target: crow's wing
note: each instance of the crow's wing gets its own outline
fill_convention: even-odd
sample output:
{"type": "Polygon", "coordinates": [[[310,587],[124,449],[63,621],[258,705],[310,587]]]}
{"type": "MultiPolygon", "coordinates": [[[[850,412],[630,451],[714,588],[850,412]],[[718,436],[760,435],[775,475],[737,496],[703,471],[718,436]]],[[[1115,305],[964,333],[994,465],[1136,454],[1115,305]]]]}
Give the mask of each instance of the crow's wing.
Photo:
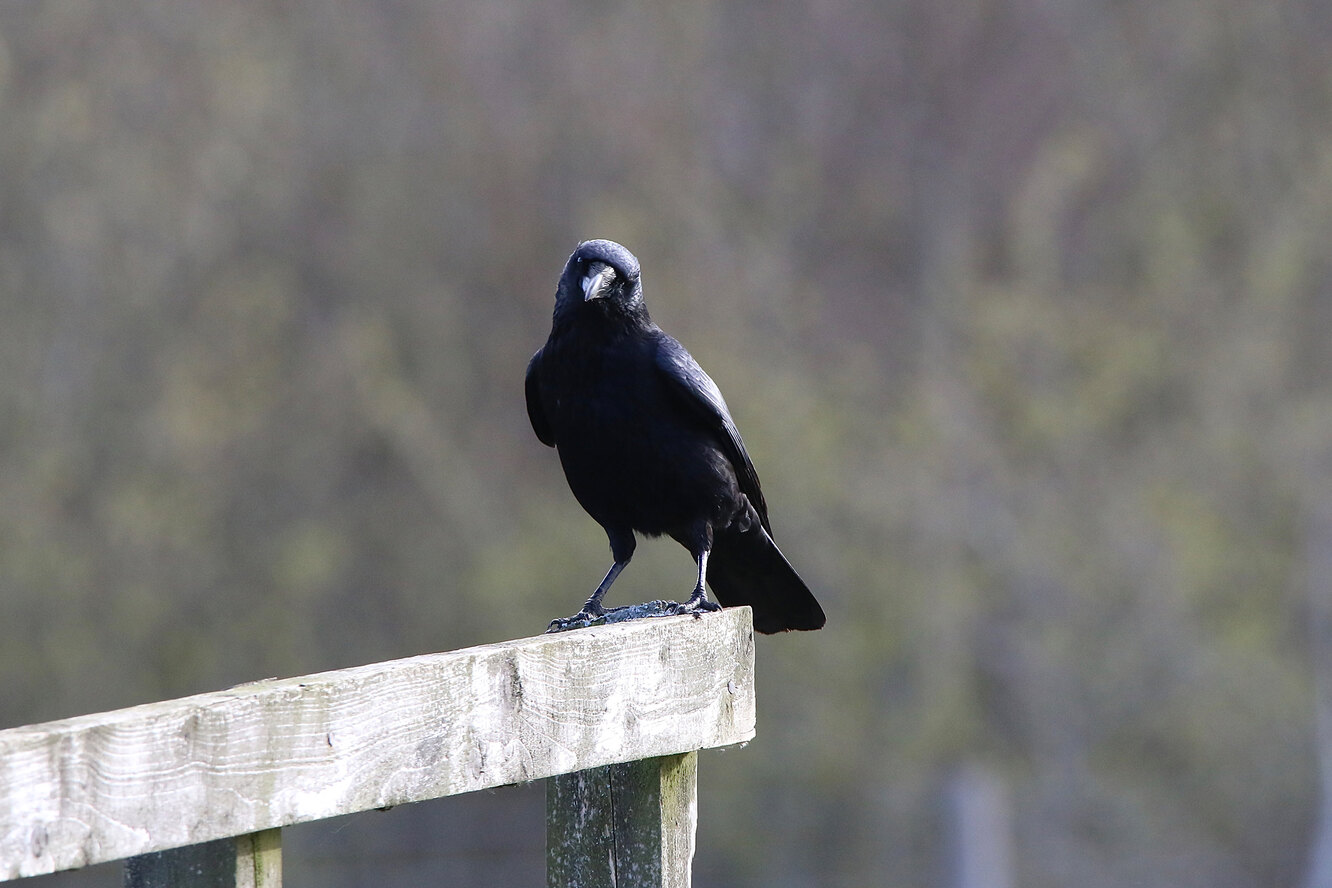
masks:
{"type": "Polygon", "coordinates": [[[540,441],[548,446],[555,447],[555,436],[541,402],[540,391],[540,376],[543,351],[539,349],[530,360],[527,368],[525,382],[526,407],[533,430],[540,441]]]}
{"type": "Polygon", "coordinates": [[[662,332],[656,355],[656,367],[667,383],[665,388],[714,434],[732,466],[740,488],[758,512],[765,530],[771,533],[766,506],[757,474],[721,393],[716,384],[678,341],[662,332]]]}

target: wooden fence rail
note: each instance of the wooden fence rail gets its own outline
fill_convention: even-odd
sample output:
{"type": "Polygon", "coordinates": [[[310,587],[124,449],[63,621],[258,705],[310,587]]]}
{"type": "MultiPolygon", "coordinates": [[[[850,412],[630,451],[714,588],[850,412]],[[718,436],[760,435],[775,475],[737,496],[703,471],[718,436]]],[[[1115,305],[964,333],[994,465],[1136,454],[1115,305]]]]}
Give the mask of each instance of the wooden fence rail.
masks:
{"type": "Polygon", "coordinates": [[[754,736],[753,632],[749,608],[735,608],[702,617],[667,617],[561,633],[288,679],[256,682],[220,692],[0,731],[0,881],[127,858],[126,885],[280,885],[282,826],[547,777],[547,884],[562,888],[622,884],[631,869],[637,886],[687,886],[693,849],[697,750],[746,742],[754,736]]]}

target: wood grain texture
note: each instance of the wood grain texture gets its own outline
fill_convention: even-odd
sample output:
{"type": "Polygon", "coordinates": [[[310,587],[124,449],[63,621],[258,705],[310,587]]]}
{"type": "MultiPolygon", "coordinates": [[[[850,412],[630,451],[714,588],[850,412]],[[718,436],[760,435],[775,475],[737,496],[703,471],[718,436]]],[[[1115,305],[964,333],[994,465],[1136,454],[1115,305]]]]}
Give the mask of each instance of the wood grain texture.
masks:
{"type": "Polygon", "coordinates": [[[348,813],[526,781],[616,763],[744,742],[754,737],[753,632],[748,608],[734,608],[701,617],[671,617],[578,630],[290,679],[259,682],[213,693],[0,732],[0,880],[61,870],[348,813]]]}

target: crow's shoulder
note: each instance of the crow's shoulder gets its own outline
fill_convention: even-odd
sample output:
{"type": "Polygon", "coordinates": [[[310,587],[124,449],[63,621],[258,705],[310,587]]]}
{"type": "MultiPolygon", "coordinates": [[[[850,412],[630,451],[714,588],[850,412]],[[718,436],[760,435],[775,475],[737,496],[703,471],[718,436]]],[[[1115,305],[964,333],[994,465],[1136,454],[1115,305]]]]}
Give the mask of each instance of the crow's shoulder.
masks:
{"type": "Polygon", "coordinates": [[[666,382],[666,389],[715,435],[734,471],[739,485],[759,514],[764,527],[768,528],[767,510],[757,475],[739,432],[718,386],[679,342],[663,332],[657,330],[655,360],[656,370],[666,382]]]}

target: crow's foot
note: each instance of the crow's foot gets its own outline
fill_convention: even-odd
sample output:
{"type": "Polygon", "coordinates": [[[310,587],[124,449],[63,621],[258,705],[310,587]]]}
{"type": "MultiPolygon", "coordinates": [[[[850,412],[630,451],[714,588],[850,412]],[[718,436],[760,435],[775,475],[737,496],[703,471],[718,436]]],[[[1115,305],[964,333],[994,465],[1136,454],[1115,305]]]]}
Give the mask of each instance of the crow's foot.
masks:
{"type": "Polygon", "coordinates": [[[656,600],[638,604],[605,609],[595,614],[584,610],[570,617],[553,620],[546,630],[546,634],[587,627],[604,625],[638,619],[664,616],[691,615],[698,617],[704,613],[722,610],[721,606],[702,597],[692,598],[684,603],[672,601],[656,600]]]}
{"type": "Polygon", "coordinates": [[[674,615],[692,615],[698,618],[704,613],[720,611],[722,609],[721,605],[711,601],[702,595],[694,595],[686,603],[674,603],[669,612],[674,615]]]}

